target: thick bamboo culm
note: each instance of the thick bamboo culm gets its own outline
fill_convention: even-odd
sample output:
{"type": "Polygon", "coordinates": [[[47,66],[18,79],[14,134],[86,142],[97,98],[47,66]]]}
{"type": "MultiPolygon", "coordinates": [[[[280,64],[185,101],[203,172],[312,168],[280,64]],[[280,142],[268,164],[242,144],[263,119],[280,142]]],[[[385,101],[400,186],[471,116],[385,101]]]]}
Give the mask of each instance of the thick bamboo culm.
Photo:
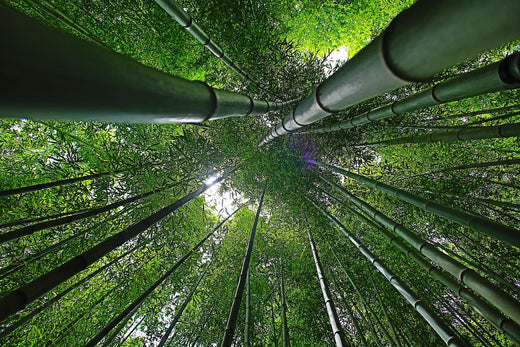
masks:
{"type": "Polygon", "coordinates": [[[214,55],[230,68],[260,90],[264,91],[269,94],[272,94],[263,88],[249,76],[225,54],[221,47],[216,44],[200,27],[188,13],[174,0],[154,0],[159,5],[180,25],[185,29],[207,49],[214,55]]]}
{"type": "Polygon", "coordinates": [[[326,281],[321,263],[316,248],[312,235],[309,230],[307,233],[316,268],[318,278],[326,308],[333,334],[336,345],[338,347],[348,346],[345,333],[344,332],[341,325],[332,296],[328,287],[327,281],[326,281]]]}
{"type": "Polygon", "coordinates": [[[508,243],[516,247],[520,247],[520,231],[513,228],[470,213],[464,210],[452,208],[426,199],[398,188],[377,181],[367,177],[356,174],[335,166],[325,164],[317,161],[313,161],[314,164],[334,172],[341,174],[365,184],[371,187],[391,195],[399,199],[440,217],[467,227],[470,229],[508,243]]]}
{"type": "Polygon", "coordinates": [[[38,119],[71,120],[115,122],[155,122],[159,123],[176,122],[199,122],[233,116],[242,116],[261,114],[280,109],[291,103],[254,100],[248,96],[213,88],[202,82],[184,80],[143,65],[115,52],[43,25],[11,9],[0,7],[0,45],[4,48],[0,58],[0,76],[3,82],[0,91],[0,113],[6,117],[38,119]]]}
{"type": "Polygon", "coordinates": [[[467,73],[462,74],[445,82],[440,83],[428,89],[389,104],[374,109],[345,121],[328,126],[312,130],[309,132],[318,134],[331,132],[354,127],[388,118],[423,109],[428,107],[487,93],[495,92],[503,90],[520,88],[520,53],[515,53],[501,61],[467,73]]]}
{"type": "Polygon", "coordinates": [[[361,243],[334,217],[306,196],[306,199],[310,202],[330,220],[339,229],[347,236],[350,241],[368,260],[396,289],[414,308],[420,314],[439,336],[448,346],[461,346],[463,345],[451,330],[450,328],[445,325],[441,318],[436,315],[417,295],[390,270],[366,247],[361,243]]]}
{"type": "Polygon", "coordinates": [[[246,281],[247,274],[249,270],[249,266],[258,222],[262,206],[267,185],[267,183],[265,183],[255,217],[251,230],[243,261],[238,283],[232,304],[230,310],[223,339],[221,343],[221,347],[228,347],[232,345],[238,315],[246,281]]]}
{"type": "MultiPolygon", "coordinates": [[[[420,266],[434,278],[453,291],[453,293],[460,297],[474,309],[478,313],[485,318],[497,329],[506,335],[516,344],[520,344],[520,326],[505,316],[498,310],[473,292],[465,287],[460,285],[455,278],[451,277],[444,271],[438,268],[436,264],[424,259],[424,256],[419,252],[409,247],[402,241],[386,230],[375,221],[373,221],[330,194],[326,193],[326,195],[347,206],[348,210],[368,225],[380,233],[393,245],[420,266]]],[[[369,206],[345,190],[343,195],[348,197],[348,201],[357,206],[369,206]]]]}
{"type": "MultiPolygon", "coordinates": [[[[509,316],[511,320],[504,317],[499,318],[493,318],[498,325],[510,336],[517,338],[519,334],[517,324],[520,324],[520,303],[514,298],[493,284],[474,270],[469,268],[453,258],[449,253],[445,253],[441,251],[409,229],[391,219],[365,202],[357,198],[338,185],[322,177],[320,178],[328,184],[371,217],[375,221],[383,225],[411,245],[423,255],[440,266],[444,270],[466,285],[485,299],[505,314],[509,316]]],[[[489,317],[493,316],[500,317],[492,310],[488,310],[489,317]]],[[[464,299],[472,300],[471,296],[464,297],[464,299]]]]}
{"type": "Polygon", "coordinates": [[[446,68],[486,50],[491,49],[520,37],[520,26],[516,25],[517,15],[520,11],[520,2],[513,0],[500,1],[490,0],[480,1],[477,7],[473,1],[467,0],[448,2],[432,0],[423,0],[416,3],[396,17],[384,32],[321,84],[260,142],[261,146],[284,134],[315,122],[333,113],[412,82],[424,81],[446,68]]]}
{"type": "Polygon", "coordinates": [[[511,124],[505,124],[497,126],[493,126],[471,127],[453,131],[431,133],[431,134],[411,136],[374,142],[359,144],[358,147],[381,146],[389,145],[410,144],[442,142],[465,141],[487,139],[499,138],[518,137],[520,134],[520,123],[515,123],[511,124]]]}
{"type": "MultiPolygon", "coordinates": [[[[169,215],[182,206],[198,196],[208,189],[209,185],[204,184],[198,188],[180,199],[156,212],[144,219],[126,228],[122,231],[109,237],[92,248],[75,257],[47,273],[15,290],[12,291],[0,299],[0,321],[23,309],[29,304],[45,293],[62,283],[76,274],[84,270],[108,253],[132,239],[146,230],[151,226],[169,215]]],[[[234,170],[216,179],[215,184],[221,181],[231,174],[234,170]]]]}

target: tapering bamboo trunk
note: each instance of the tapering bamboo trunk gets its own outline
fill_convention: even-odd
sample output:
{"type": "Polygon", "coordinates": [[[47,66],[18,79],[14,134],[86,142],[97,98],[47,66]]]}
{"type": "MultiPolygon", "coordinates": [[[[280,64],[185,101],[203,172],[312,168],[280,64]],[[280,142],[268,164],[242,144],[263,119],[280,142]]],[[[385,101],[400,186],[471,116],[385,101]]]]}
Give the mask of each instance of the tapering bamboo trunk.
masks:
{"type": "MultiPolygon", "coordinates": [[[[520,37],[520,28],[513,24],[516,20],[515,14],[520,12],[520,3],[514,0],[502,1],[499,7],[494,0],[481,1],[477,7],[472,1],[441,2],[433,0],[421,0],[397,16],[385,31],[345,64],[335,73],[323,82],[278,125],[260,142],[261,146],[284,134],[315,122],[331,114],[368,99],[413,82],[426,80],[442,70],[479,53],[520,37]]],[[[504,69],[506,83],[514,76],[518,77],[515,70],[504,69]]],[[[457,90],[446,97],[451,99],[461,91],[453,86],[457,90]]],[[[459,89],[473,88],[473,83],[469,82],[459,89]]]]}
{"type": "Polygon", "coordinates": [[[520,135],[520,123],[515,123],[511,124],[506,124],[498,126],[475,127],[465,128],[460,130],[427,134],[428,135],[419,135],[386,140],[360,144],[356,146],[363,147],[408,144],[427,143],[442,142],[465,141],[485,139],[502,138],[516,137],[520,135]]]}
{"type": "Polygon", "coordinates": [[[13,10],[3,7],[0,10],[0,31],[5,34],[0,37],[0,43],[4,53],[0,57],[0,76],[3,82],[0,91],[0,113],[7,117],[26,117],[31,119],[88,120],[111,122],[199,122],[233,116],[246,116],[252,114],[261,114],[284,107],[288,102],[277,103],[253,99],[246,95],[215,89],[202,82],[184,80],[145,66],[117,53],[43,25],[13,10]]]}
{"type": "MultiPolygon", "coordinates": [[[[72,259],[44,275],[9,293],[0,299],[0,321],[23,309],[30,303],[59,284],[63,282],[87,268],[105,255],[138,235],[147,229],[152,225],[160,221],[188,202],[195,198],[207,190],[210,186],[204,184],[196,190],[173,203],[154,213],[148,217],[132,225],[72,259]]],[[[221,181],[231,174],[234,170],[216,179],[215,184],[221,181]]]]}
{"type": "Polygon", "coordinates": [[[250,294],[250,271],[248,268],[246,279],[246,290],[245,311],[245,317],[244,338],[244,346],[249,347],[250,347],[251,343],[250,342],[250,305],[251,301],[250,294]]]}
{"type": "Polygon", "coordinates": [[[232,345],[237,320],[245,285],[247,273],[249,269],[250,260],[252,252],[256,230],[265,193],[267,184],[267,182],[264,186],[251,230],[242,265],[241,271],[234,298],[230,310],[229,316],[227,321],[225,333],[221,345],[223,347],[228,347],[232,345]]]}
{"type": "Polygon", "coordinates": [[[502,90],[520,88],[520,73],[518,67],[520,56],[517,52],[501,61],[467,73],[458,76],[450,80],[438,84],[431,88],[386,105],[371,110],[363,114],[342,122],[333,124],[329,126],[312,130],[312,133],[326,133],[354,127],[415,111],[428,107],[458,100],[474,96],[502,90]]]}
{"type": "Polygon", "coordinates": [[[354,245],[369,261],[399,292],[414,308],[426,321],[434,330],[445,343],[449,346],[459,346],[463,344],[444,323],[418,296],[391,271],[369,250],[361,243],[334,217],[322,208],[318,206],[315,202],[307,198],[310,202],[330,220],[336,227],[342,231],[354,245]]]}
{"type": "Polygon", "coordinates": [[[337,314],[336,308],[326,281],[323,271],[322,267],[310,230],[306,233],[308,234],[309,241],[314,260],[319,281],[322,293],[329,319],[333,334],[333,337],[337,346],[348,346],[345,334],[343,330],[337,314]]]}
{"type": "Polygon", "coordinates": [[[290,342],[289,331],[287,321],[287,306],[285,293],[284,278],[284,273],[283,260],[281,260],[280,275],[280,293],[282,313],[282,347],[290,347],[290,342]]]}
{"type": "Polygon", "coordinates": [[[515,342],[520,342],[520,327],[515,319],[520,312],[520,304],[512,297],[475,272],[451,257],[449,253],[445,254],[423,239],[408,229],[389,218],[366,203],[332,182],[323,179],[351,202],[370,216],[375,221],[383,225],[394,232],[419,251],[414,251],[393,235],[377,225],[369,221],[360,214],[351,209],[349,210],[365,221],[371,226],[377,230],[395,246],[427,271],[434,277],[449,288],[473,307],[492,324],[515,342]],[[499,311],[471,291],[458,284],[454,278],[450,277],[419,255],[423,255],[479,294],[502,311],[510,316],[513,320],[506,317],[499,311]]]}
{"type": "Polygon", "coordinates": [[[186,183],[194,179],[196,177],[183,181],[174,183],[167,186],[144,193],[139,194],[126,199],[121,200],[102,207],[94,208],[88,210],[84,212],[78,213],[57,219],[42,222],[17,229],[1,234],[0,235],[0,244],[8,241],[17,238],[29,235],[35,232],[49,228],[58,226],[98,215],[115,209],[121,206],[127,205],[133,202],[147,197],[154,194],[161,192],[179,185],[182,183],[186,183]]]}
{"type": "MultiPolygon", "coordinates": [[[[316,165],[364,183],[370,187],[382,191],[410,204],[448,220],[470,228],[472,230],[479,232],[508,243],[514,246],[520,246],[520,231],[511,227],[497,223],[485,218],[476,216],[465,210],[448,207],[420,197],[416,195],[403,190],[374,180],[345,170],[340,168],[315,161],[313,161],[316,165]]],[[[520,319],[520,310],[517,317],[520,319]]]]}
{"type": "Polygon", "coordinates": [[[162,347],[167,341],[173,329],[181,317],[186,307],[191,300],[198,286],[204,277],[211,264],[210,262],[205,269],[191,289],[188,295],[185,299],[182,304],[171,323],[159,342],[158,347],[162,347]]]}

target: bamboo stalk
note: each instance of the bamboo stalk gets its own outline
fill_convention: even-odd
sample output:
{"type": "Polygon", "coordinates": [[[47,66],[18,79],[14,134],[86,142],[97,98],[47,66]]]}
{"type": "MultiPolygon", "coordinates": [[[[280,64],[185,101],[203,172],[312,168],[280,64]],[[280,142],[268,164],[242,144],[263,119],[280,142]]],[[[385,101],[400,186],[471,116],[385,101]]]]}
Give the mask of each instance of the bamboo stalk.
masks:
{"type": "Polygon", "coordinates": [[[335,342],[337,347],[344,346],[348,346],[345,334],[343,330],[337,314],[336,308],[326,281],[322,267],[310,230],[306,233],[308,234],[309,241],[315,264],[318,277],[323,297],[326,307],[335,342]]]}
{"type": "Polygon", "coordinates": [[[352,235],[336,218],[319,206],[313,201],[306,197],[306,199],[310,202],[339,229],[347,236],[350,241],[369,261],[385,277],[428,323],[445,343],[449,346],[459,346],[463,344],[434,312],[405,284],[390,270],[369,250],[352,235]]]}
{"type": "Polygon", "coordinates": [[[223,347],[231,346],[233,339],[237,320],[245,285],[247,273],[249,270],[249,266],[256,230],[267,185],[267,181],[263,189],[259,204],[251,230],[242,265],[241,271],[234,298],[230,310],[229,316],[227,321],[225,333],[221,345],[223,347]]]}
{"type": "MultiPolygon", "coordinates": [[[[400,250],[408,255],[434,277],[464,299],[467,303],[476,308],[478,312],[514,341],[520,341],[520,328],[517,320],[520,313],[520,303],[516,300],[473,270],[467,267],[451,257],[449,253],[442,252],[433,246],[430,242],[426,241],[402,225],[397,223],[368,204],[337,185],[321,177],[324,181],[328,183],[351,202],[366,213],[375,221],[382,224],[410,244],[421,254],[437,264],[444,270],[452,275],[499,309],[512,318],[508,319],[497,310],[472,292],[459,285],[455,279],[447,276],[430,263],[414,252],[401,241],[392,234],[381,228],[376,228],[400,250]]],[[[353,213],[359,216],[361,215],[355,212],[353,213]]]]}
{"type": "Polygon", "coordinates": [[[290,342],[289,331],[287,323],[287,306],[285,294],[284,279],[284,272],[283,261],[281,258],[280,277],[280,293],[282,313],[282,347],[290,347],[290,342]]]}
{"type": "MultiPolygon", "coordinates": [[[[284,134],[315,122],[333,113],[412,82],[428,80],[436,73],[465,59],[509,41],[517,39],[520,35],[520,28],[513,24],[516,20],[515,14],[520,12],[520,3],[514,0],[502,1],[498,7],[497,2],[492,0],[482,1],[476,7],[472,1],[441,2],[433,0],[423,0],[416,3],[396,17],[385,31],[345,64],[335,73],[323,82],[278,125],[261,141],[261,146],[284,134]]],[[[511,76],[517,76],[506,69],[505,83],[511,80],[511,76]]],[[[472,83],[468,83],[467,87],[472,88],[472,83]]]]}
{"type": "MultiPolygon", "coordinates": [[[[403,190],[374,180],[345,170],[341,168],[329,165],[316,161],[311,161],[315,164],[331,171],[339,173],[348,177],[366,184],[370,187],[382,191],[410,204],[448,220],[470,228],[470,229],[484,234],[518,247],[520,246],[520,231],[511,227],[497,223],[488,219],[474,215],[467,211],[460,209],[456,209],[436,203],[436,202],[422,198],[416,195],[403,190]]],[[[520,310],[518,316],[520,321],[520,310]]]]}
{"type": "Polygon", "coordinates": [[[0,11],[0,31],[4,33],[0,38],[0,43],[5,53],[0,56],[0,76],[3,82],[0,92],[0,112],[3,116],[16,118],[22,115],[31,119],[90,120],[109,122],[199,122],[233,116],[246,116],[250,114],[262,114],[285,107],[291,103],[254,100],[248,96],[213,88],[202,82],[184,80],[145,66],[117,53],[45,26],[8,8],[2,7],[0,11]]]}
{"type": "MultiPolygon", "coordinates": [[[[211,186],[204,184],[196,190],[140,221],[126,228],[122,231],[109,237],[100,243],[49,272],[21,287],[16,290],[12,291],[0,299],[0,321],[23,309],[30,303],[59,284],[63,282],[87,268],[105,255],[146,230],[152,225],[160,221],[182,206],[206,191],[211,186]]],[[[215,184],[221,181],[231,174],[234,170],[216,179],[215,184]]]]}

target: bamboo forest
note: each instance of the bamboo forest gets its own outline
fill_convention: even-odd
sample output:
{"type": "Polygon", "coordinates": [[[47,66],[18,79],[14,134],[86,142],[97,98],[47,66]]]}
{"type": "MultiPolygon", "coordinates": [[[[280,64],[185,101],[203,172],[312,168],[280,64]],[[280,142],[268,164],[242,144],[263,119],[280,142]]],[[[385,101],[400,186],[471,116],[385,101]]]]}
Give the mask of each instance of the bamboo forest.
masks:
{"type": "Polygon", "coordinates": [[[0,0],[0,346],[520,346],[520,5],[519,0],[80,0],[0,0]]]}

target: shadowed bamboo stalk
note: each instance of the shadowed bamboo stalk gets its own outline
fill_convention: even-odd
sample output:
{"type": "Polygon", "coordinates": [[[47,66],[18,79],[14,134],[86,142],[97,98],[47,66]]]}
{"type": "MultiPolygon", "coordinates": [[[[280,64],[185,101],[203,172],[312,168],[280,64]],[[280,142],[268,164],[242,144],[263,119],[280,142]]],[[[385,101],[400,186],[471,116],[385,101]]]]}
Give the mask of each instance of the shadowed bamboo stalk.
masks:
{"type": "MultiPolygon", "coordinates": [[[[388,183],[403,180],[427,175],[447,172],[476,168],[481,168],[504,165],[513,165],[520,164],[520,158],[511,158],[509,159],[504,159],[495,161],[487,162],[480,162],[472,163],[451,167],[441,169],[422,172],[423,173],[414,174],[404,177],[395,179],[388,182],[388,183]]],[[[496,181],[492,183],[497,183],[496,181]]]]}
{"type": "Polygon", "coordinates": [[[142,304],[147,297],[160,285],[181,265],[204,244],[206,240],[214,234],[238,209],[221,222],[208,234],[170,268],[157,280],[136,299],[131,303],[119,314],[115,317],[95,336],[85,345],[89,347],[95,346],[99,342],[128,315],[142,304]]]}
{"type": "Polygon", "coordinates": [[[92,180],[101,177],[113,174],[118,174],[128,170],[125,169],[123,170],[119,170],[112,172],[106,172],[95,174],[87,175],[79,177],[60,180],[52,182],[44,183],[28,186],[0,191],[0,197],[2,197],[19,194],[35,191],[57,186],[67,185],[87,180],[92,180]]]}
{"type": "Polygon", "coordinates": [[[291,102],[276,103],[252,99],[248,96],[213,88],[202,82],[181,79],[143,65],[125,56],[43,25],[9,8],[1,7],[0,12],[0,41],[4,54],[0,55],[0,76],[3,82],[0,91],[0,113],[4,116],[17,118],[21,116],[34,119],[79,120],[92,120],[110,122],[199,122],[233,116],[246,116],[252,114],[262,114],[285,107],[291,102]]]}
{"type": "Polygon", "coordinates": [[[307,233],[308,235],[309,241],[315,264],[318,278],[329,319],[333,334],[336,346],[340,347],[344,346],[348,346],[345,334],[343,330],[337,314],[336,307],[333,300],[325,278],[321,263],[315,245],[315,244],[309,229],[307,233]]]}
{"type": "Polygon", "coordinates": [[[32,224],[38,222],[48,220],[55,219],[73,214],[78,213],[84,212],[90,210],[90,208],[86,208],[86,209],[67,211],[69,212],[64,212],[51,215],[44,216],[33,218],[28,218],[20,219],[5,223],[0,225],[0,229],[28,224],[32,224]]]}
{"type": "Polygon", "coordinates": [[[354,127],[411,112],[420,110],[424,108],[487,93],[510,89],[520,88],[520,54],[516,53],[501,61],[461,75],[423,91],[386,105],[371,110],[365,113],[342,122],[333,124],[329,126],[312,130],[311,133],[326,133],[354,127]]]}
{"type": "Polygon", "coordinates": [[[164,346],[175,326],[181,317],[186,307],[191,300],[198,286],[204,277],[211,264],[211,261],[206,267],[206,268],[203,272],[199,277],[197,281],[193,286],[190,291],[187,297],[186,297],[177,313],[159,342],[158,347],[164,346]]]}
{"type": "Polygon", "coordinates": [[[449,346],[459,346],[463,344],[444,323],[417,295],[392,272],[369,250],[352,235],[336,218],[319,206],[313,201],[307,197],[305,198],[310,202],[330,220],[339,229],[343,232],[354,245],[369,261],[399,292],[414,308],[426,321],[434,330],[445,343],[449,346]]]}
{"type": "Polygon", "coordinates": [[[113,340],[121,331],[135,314],[137,312],[141,305],[137,305],[126,317],[119,325],[120,326],[116,329],[107,337],[105,339],[102,346],[103,347],[109,346],[110,344],[113,340]]]}
{"type": "Polygon", "coordinates": [[[230,310],[223,339],[221,343],[221,347],[228,347],[232,345],[237,320],[244,289],[252,251],[258,222],[267,185],[267,181],[264,186],[253,224],[251,230],[242,265],[241,271],[234,298],[230,310]]]}
{"type": "Polygon", "coordinates": [[[122,338],[118,345],[120,346],[124,346],[124,343],[132,334],[142,322],[145,318],[144,315],[137,323],[135,323],[131,330],[122,338]]]}
{"type": "MultiPolygon", "coordinates": [[[[452,258],[450,254],[442,252],[436,248],[429,242],[423,239],[410,230],[386,216],[365,202],[361,200],[334,183],[324,178],[320,177],[351,202],[366,213],[375,221],[382,224],[410,244],[421,254],[437,264],[444,270],[459,280],[510,317],[510,320],[497,310],[472,292],[459,285],[455,279],[449,277],[430,263],[414,252],[409,252],[410,248],[405,245],[393,235],[378,227],[376,229],[401,251],[407,254],[422,267],[426,269],[430,274],[452,290],[469,304],[474,307],[497,328],[515,341],[520,340],[520,328],[517,324],[520,319],[520,303],[473,270],[452,258]]],[[[355,215],[361,215],[352,210],[355,215]]]]}
{"type": "MultiPolygon", "coordinates": [[[[369,44],[345,64],[335,73],[323,82],[260,142],[261,146],[284,134],[315,122],[331,114],[381,94],[413,82],[428,80],[435,74],[452,65],[492,48],[520,37],[520,27],[513,24],[516,20],[515,14],[520,11],[520,2],[514,0],[502,1],[499,7],[494,0],[480,1],[477,7],[472,1],[442,2],[434,0],[420,0],[397,16],[383,33],[369,44]]],[[[466,88],[472,89],[481,83],[468,82],[456,92],[446,96],[451,99],[466,88]]],[[[509,82],[510,76],[506,73],[505,83],[509,82]]],[[[499,76],[493,76],[490,80],[495,81],[499,76]]]]}
{"type": "Polygon", "coordinates": [[[38,231],[74,222],[83,219],[95,216],[99,214],[113,210],[121,206],[123,206],[157,193],[164,191],[197,178],[197,176],[189,179],[171,184],[148,192],[139,194],[126,199],[121,200],[102,207],[90,209],[84,212],[79,213],[52,220],[30,225],[1,234],[0,235],[0,244],[10,240],[29,235],[38,231]]]}
{"type": "Polygon", "coordinates": [[[357,147],[364,147],[390,145],[443,142],[464,141],[486,139],[516,137],[520,135],[520,123],[514,123],[512,124],[506,124],[498,126],[473,127],[452,131],[433,133],[425,135],[410,136],[374,142],[358,144],[357,147]]]}
{"type": "Polygon", "coordinates": [[[251,301],[250,292],[250,270],[248,269],[247,273],[246,282],[246,286],[245,291],[246,289],[245,312],[245,317],[244,338],[244,346],[249,347],[250,347],[251,343],[250,342],[250,305],[251,301]]]}
{"type": "Polygon", "coordinates": [[[470,228],[470,229],[484,234],[518,247],[520,246],[520,231],[511,227],[497,223],[488,219],[474,215],[467,211],[460,209],[451,208],[423,198],[403,190],[351,172],[335,166],[329,165],[313,160],[312,163],[329,170],[346,176],[350,178],[364,183],[370,187],[382,191],[410,204],[448,220],[470,228]]]}
{"type": "Polygon", "coordinates": [[[255,81],[250,77],[225,54],[221,47],[220,47],[208,36],[185,10],[174,0],[155,0],[155,2],[161,6],[171,17],[194,37],[207,49],[214,55],[230,68],[257,88],[267,93],[273,95],[269,91],[263,88],[255,81]]]}
{"type": "Polygon", "coordinates": [[[281,259],[280,274],[280,294],[282,313],[282,347],[290,347],[290,342],[289,331],[287,321],[287,306],[285,293],[284,278],[284,274],[283,259],[281,259]]]}
{"type": "MultiPolygon", "coordinates": [[[[211,186],[204,184],[194,191],[188,194],[182,198],[156,212],[144,219],[128,227],[122,231],[109,237],[100,243],[49,272],[32,281],[16,290],[9,293],[0,299],[0,321],[23,309],[30,303],[59,284],[65,281],[80,272],[84,270],[108,253],[132,239],[182,206],[206,191],[211,186]]],[[[230,175],[234,170],[218,178],[213,185],[221,181],[230,175]]]]}

